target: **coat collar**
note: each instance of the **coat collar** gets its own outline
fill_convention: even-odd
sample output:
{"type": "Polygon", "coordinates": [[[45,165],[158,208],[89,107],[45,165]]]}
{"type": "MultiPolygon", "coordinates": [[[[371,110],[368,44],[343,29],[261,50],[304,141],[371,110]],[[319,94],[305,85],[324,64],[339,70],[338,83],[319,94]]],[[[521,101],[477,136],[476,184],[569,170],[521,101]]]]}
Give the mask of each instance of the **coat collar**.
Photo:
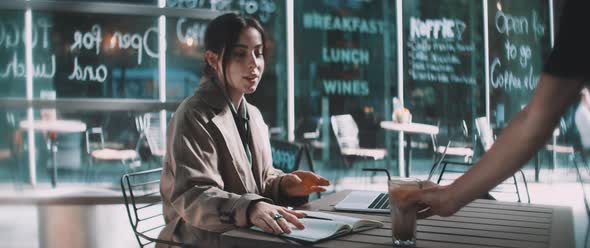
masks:
{"type": "MultiPolygon", "coordinates": [[[[223,92],[220,91],[218,86],[214,85],[215,82],[207,78],[204,78],[200,81],[198,89],[195,94],[198,100],[200,99],[215,110],[220,111],[225,109],[229,110],[229,106],[227,106],[223,92]]],[[[231,117],[231,111],[230,114],[231,117]]]]}

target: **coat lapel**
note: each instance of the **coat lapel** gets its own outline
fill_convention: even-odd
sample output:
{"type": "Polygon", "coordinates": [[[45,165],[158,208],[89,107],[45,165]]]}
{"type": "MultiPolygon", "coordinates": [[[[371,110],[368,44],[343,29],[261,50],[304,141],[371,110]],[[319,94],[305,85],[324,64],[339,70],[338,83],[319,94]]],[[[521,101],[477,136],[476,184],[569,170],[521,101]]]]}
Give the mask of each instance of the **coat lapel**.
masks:
{"type": "MultiPolygon", "coordinates": [[[[250,114],[250,119],[248,122],[250,129],[250,134],[252,157],[252,171],[256,180],[260,182],[262,177],[263,172],[261,168],[263,167],[266,154],[265,153],[266,150],[271,149],[266,147],[268,143],[268,131],[264,128],[266,128],[266,124],[264,124],[257,112],[251,111],[250,114]]],[[[258,190],[262,191],[261,185],[257,185],[259,186],[258,190]]],[[[252,110],[254,109],[250,104],[249,109],[252,110]]]]}
{"type": "Polygon", "coordinates": [[[212,123],[217,127],[221,134],[231,157],[230,163],[232,163],[244,187],[246,192],[257,192],[257,188],[251,168],[234,120],[231,112],[224,99],[223,93],[209,81],[201,82],[201,87],[205,88],[199,91],[200,97],[207,103],[214,108],[220,110],[217,115],[212,118],[212,123]]]}

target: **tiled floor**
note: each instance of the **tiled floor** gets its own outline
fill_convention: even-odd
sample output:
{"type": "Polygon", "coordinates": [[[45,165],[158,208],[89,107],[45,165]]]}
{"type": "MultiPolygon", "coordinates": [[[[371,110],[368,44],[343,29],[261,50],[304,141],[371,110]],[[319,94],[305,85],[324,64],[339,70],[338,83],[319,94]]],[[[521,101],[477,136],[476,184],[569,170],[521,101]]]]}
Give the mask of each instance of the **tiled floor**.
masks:
{"type": "MultiPolygon", "coordinates": [[[[137,247],[136,242],[132,234],[123,205],[57,205],[46,207],[39,207],[32,205],[0,205],[0,233],[1,247],[13,248],[34,247],[137,247]]],[[[571,206],[573,211],[576,248],[590,247],[586,242],[588,226],[588,218],[584,204],[580,185],[576,180],[575,170],[567,166],[553,170],[542,170],[540,182],[533,182],[534,171],[530,169],[524,170],[530,180],[529,185],[532,203],[571,206]]],[[[345,189],[363,189],[386,190],[386,177],[382,175],[374,175],[349,171],[348,173],[332,168],[326,168],[316,165],[317,172],[332,180],[333,184],[328,191],[339,191],[345,189]]],[[[429,161],[415,161],[415,168],[412,172],[414,176],[424,179],[429,168],[429,161]]],[[[20,194],[9,187],[4,194],[20,194]]],[[[513,200],[513,194],[507,194],[505,200],[513,200]]],[[[500,200],[504,200],[504,195],[496,194],[500,200]]]]}

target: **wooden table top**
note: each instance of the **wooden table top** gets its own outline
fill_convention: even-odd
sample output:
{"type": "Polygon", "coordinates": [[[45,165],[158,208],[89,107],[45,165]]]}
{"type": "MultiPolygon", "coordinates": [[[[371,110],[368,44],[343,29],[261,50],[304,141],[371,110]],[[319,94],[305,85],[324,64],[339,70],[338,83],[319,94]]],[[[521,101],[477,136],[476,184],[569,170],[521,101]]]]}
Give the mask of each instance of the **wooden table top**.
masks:
{"type": "MultiPolygon", "coordinates": [[[[418,221],[417,232],[417,247],[463,248],[470,247],[525,247],[529,248],[544,247],[566,248],[575,247],[572,210],[568,207],[543,205],[485,200],[476,200],[465,207],[451,217],[444,217],[434,216],[418,221]]],[[[343,236],[338,238],[317,243],[313,247],[335,247],[339,248],[356,247],[392,247],[391,232],[391,223],[389,215],[377,214],[342,212],[337,212],[338,214],[378,220],[384,222],[385,227],[343,236]]],[[[246,229],[237,229],[221,234],[221,247],[251,247],[260,248],[301,247],[297,242],[271,235],[257,232],[246,229]]],[[[311,202],[303,208],[311,210],[334,211],[332,206],[346,196],[349,191],[342,191],[311,202]]]]}

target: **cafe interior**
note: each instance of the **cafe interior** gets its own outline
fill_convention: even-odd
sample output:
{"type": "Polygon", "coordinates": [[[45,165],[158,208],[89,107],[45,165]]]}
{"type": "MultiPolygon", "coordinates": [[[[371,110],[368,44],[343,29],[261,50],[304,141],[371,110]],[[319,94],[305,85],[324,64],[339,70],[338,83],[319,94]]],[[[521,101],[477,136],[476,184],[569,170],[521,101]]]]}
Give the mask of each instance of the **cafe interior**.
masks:
{"type": "MultiPolygon", "coordinates": [[[[348,190],[386,191],[388,178],[386,174],[362,168],[383,168],[393,176],[411,177],[449,185],[483,155],[514,115],[524,108],[534,92],[545,61],[554,44],[564,0],[321,0],[11,0],[0,2],[0,193],[0,247],[139,247],[135,229],[125,192],[129,178],[137,173],[159,171],[166,156],[166,128],[182,100],[193,95],[199,85],[205,64],[204,37],[207,24],[221,14],[231,12],[256,18],[265,29],[268,49],[265,72],[255,93],[245,96],[248,102],[258,107],[269,129],[274,166],[288,172],[299,169],[312,171],[330,180],[326,192],[310,195],[311,202],[348,190]]],[[[590,247],[590,206],[587,201],[590,184],[590,162],[577,119],[578,104],[574,104],[561,118],[552,135],[524,167],[489,193],[497,202],[564,207],[569,213],[570,247],[590,247]]],[[[418,228],[418,244],[429,237],[426,230],[418,228]]],[[[471,243],[462,243],[468,247],[484,247],[471,243]]],[[[544,244],[538,247],[569,247],[544,244]]]]}

